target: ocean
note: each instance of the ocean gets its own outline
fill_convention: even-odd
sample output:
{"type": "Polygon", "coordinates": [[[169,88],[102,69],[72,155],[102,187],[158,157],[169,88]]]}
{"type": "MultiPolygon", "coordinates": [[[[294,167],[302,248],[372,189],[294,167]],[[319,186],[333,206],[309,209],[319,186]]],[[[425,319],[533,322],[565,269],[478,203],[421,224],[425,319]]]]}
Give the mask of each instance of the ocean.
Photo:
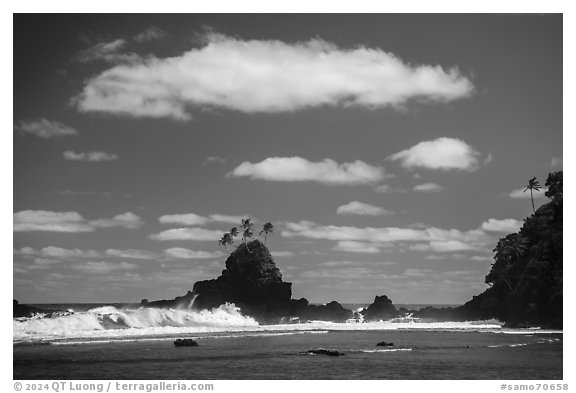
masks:
{"type": "Polygon", "coordinates": [[[71,311],[57,315],[13,319],[13,379],[232,379],[268,380],[273,379],[423,379],[450,380],[473,379],[523,379],[558,380],[563,378],[563,335],[561,331],[537,329],[507,329],[499,321],[435,322],[408,318],[366,323],[335,323],[318,321],[296,324],[260,325],[233,305],[225,305],[210,311],[139,309],[131,305],[58,305],[71,311]],[[193,338],[199,343],[199,347],[174,347],[175,338],[193,338]],[[320,348],[340,351],[344,356],[311,355],[306,351],[320,348]],[[394,346],[380,347],[375,345],[381,341],[391,342],[394,346]]]}

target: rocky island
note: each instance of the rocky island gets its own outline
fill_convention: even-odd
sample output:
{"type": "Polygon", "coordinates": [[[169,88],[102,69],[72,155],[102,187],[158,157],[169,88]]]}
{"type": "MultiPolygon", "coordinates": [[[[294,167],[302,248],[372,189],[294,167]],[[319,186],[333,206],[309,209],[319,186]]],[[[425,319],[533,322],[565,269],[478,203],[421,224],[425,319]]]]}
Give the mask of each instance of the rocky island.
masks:
{"type": "MultiPolygon", "coordinates": [[[[510,234],[500,240],[495,249],[494,263],[485,281],[490,287],[460,307],[450,308],[427,307],[419,310],[397,310],[387,295],[377,296],[372,304],[360,312],[361,316],[333,301],[323,305],[311,305],[306,298],[292,299],[291,283],[285,282],[266,245],[258,240],[244,241],[227,257],[226,266],[219,278],[196,282],[192,290],[185,295],[174,299],[151,302],[143,300],[140,306],[165,308],[172,307],[186,307],[194,309],[211,309],[227,302],[236,304],[245,314],[253,317],[262,323],[274,323],[294,321],[322,320],[340,322],[353,318],[369,321],[387,320],[397,317],[409,315],[418,318],[439,321],[453,321],[497,319],[512,327],[537,326],[562,329],[562,318],[563,212],[562,172],[557,172],[549,175],[546,184],[549,202],[534,210],[534,214],[524,220],[524,224],[518,233],[510,234]]],[[[224,235],[222,242],[231,241],[224,235]]]]}

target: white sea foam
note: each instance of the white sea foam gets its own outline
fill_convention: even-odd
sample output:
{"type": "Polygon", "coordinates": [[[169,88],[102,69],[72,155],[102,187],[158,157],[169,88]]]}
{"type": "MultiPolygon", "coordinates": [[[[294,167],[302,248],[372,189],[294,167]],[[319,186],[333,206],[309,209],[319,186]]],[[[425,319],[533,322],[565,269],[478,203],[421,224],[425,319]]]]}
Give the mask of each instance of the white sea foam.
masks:
{"type": "Polygon", "coordinates": [[[374,353],[393,352],[403,352],[412,351],[412,348],[397,348],[393,349],[372,349],[360,350],[360,352],[367,353],[374,353]]]}
{"type": "Polygon", "coordinates": [[[158,335],[175,333],[223,331],[257,327],[258,323],[253,318],[242,315],[239,308],[232,304],[226,304],[212,310],[204,310],[197,312],[187,310],[159,309],[149,308],[133,310],[120,310],[112,306],[100,307],[84,312],[62,316],[38,318],[19,318],[13,320],[14,340],[29,339],[71,338],[82,337],[109,337],[158,335]]]}
{"type": "Polygon", "coordinates": [[[561,331],[523,330],[505,329],[500,322],[494,320],[462,322],[426,322],[414,319],[356,323],[339,323],[323,321],[272,325],[259,325],[253,318],[242,315],[239,308],[232,304],[226,304],[212,310],[199,311],[149,308],[131,309],[119,309],[109,306],[95,308],[88,311],[49,317],[49,316],[13,319],[14,343],[25,342],[76,342],[115,340],[168,339],[175,336],[196,334],[229,333],[238,338],[240,332],[247,334],[251,332],[258,335],[271,334],[293,334],[300,332],[353,331],[380,330],[384,331],[395,330],[469,331],[521,334],[561,333],[561,331]]]}

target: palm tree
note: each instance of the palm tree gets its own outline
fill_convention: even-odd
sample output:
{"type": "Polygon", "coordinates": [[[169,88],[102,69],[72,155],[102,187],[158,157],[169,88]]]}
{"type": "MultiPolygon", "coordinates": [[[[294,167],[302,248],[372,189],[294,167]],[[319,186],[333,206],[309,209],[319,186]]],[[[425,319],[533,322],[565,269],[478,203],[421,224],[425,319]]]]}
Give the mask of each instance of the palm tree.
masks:
{"type": "Polygon", "coordinates": [[[233,239],[231,234],[226,232],[218,242],[219,244],[220,245],[227,249],[227,245],[231,244],[233,243],[233,239]]]}
{"type": "Polygon", "coordinates": [[[243,238],[246,248],[248,251],[248,252],[252,253],[252,251],[250,251],[247,244],[249,239],[253,237],[254,233],[250,227],[249,227],[245,229],[243,233],[243,238]]]}
{"type": "Polygon", "coordinates": [[[263,229],[259,232],[260,236],[262,236],[262,233],[264,233],[265,239],[265,244],[267,239],[267,234],[272,234],[274,231],[274,227],[272,223],[266,223],[265,225],[264,223],[263,229]]]}
{"type": "Polygon", "coordinates": [[[533,190],[540,191],[541,187],[541,186],[535,176],[531,179],[530,179],[528,184],[524,191],[525,192],[528,190],[530,190],[531,199],[534,213],[535,213],[535,209],[533,197],[533,190]]]}
{"type": "Polygon", "coordinates": [[[251,229],[254,225],[254,223],[252,223],[250,218],[245,218],[247,219],[242,219],[242,225],[241,225],[244,230],[249,229],[251,229]]]}
{"type": "Polygon", "coordinates": [[[233,227],[229,232],[229,233],[232,237],[233,238],[237,237],[239,235],[239,231],[237,227],[233,227]]]}

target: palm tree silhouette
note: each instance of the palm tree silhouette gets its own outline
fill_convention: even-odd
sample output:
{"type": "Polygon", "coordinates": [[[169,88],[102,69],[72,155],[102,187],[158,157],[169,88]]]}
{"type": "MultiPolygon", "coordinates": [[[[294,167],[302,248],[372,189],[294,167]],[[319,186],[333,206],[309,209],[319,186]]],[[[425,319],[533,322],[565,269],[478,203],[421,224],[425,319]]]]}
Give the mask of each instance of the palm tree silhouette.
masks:
{"type": "Polygon", "coordinates": [[[229,233],[232,237],[233,238],[237,237],[239,235],[239,231],[237,227],[233,227],[229,232],[229,233]]]}
{"type": "Polygon", "coordinates": [[[263,229],[259,232],[260,236],[262,236],[262,233],[264,233],[265,239],[265,244],[267,240],[267,234],[271,234],[274,232],[274,228],[273,224],[268,222],[269,223],[264,224],[263,229]]]}
{"type": "Polygon", "coordinates": [[[231,234],[226,232],[218,242],[218,244],[222,246],[226,249],[227,249],[227,245],[231,244],[233,243],[233,239],[231,234]]]}
{"type": "Polygon", "coordinates": [[[248,252],[253,253],[249,249],[247,244],[249,239],[253,237],[254,233],[252,229],[254,225],[254,223],[252,223],[250,218],[245,218],[247,219],[242,219],[242,227],[244,230],[242,237],[244,241],[246,248],[248,252]]]}
{"type": "Polygon", "coordinates": [[[541,186],[536,177],[531,178],[529,181],[527,186],[524,190],[525,193],[528,190],[530,190],[531,199],[534,213],[535,213],[535,209],[533,197],[533,190],[540,191],[541,187],[541,186]]]}

